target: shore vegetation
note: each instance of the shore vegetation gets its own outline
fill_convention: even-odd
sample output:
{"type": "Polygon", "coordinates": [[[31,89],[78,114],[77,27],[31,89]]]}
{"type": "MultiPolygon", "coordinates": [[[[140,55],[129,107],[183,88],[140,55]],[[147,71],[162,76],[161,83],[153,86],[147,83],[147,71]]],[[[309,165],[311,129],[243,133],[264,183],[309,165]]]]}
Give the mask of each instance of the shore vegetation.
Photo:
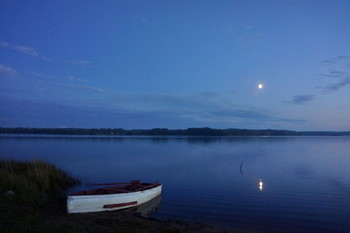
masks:
{"type": "Polygon", "coordinates": [[[67,214],[66,209],[66,195],[69,188],[79,183],[79,181],[73,178],[63,171],[50,164],[43,161],[21,162],[9,160],[0,162],[0,232],[9,233],[98,233],[106,232],[131,233],[153,232],[154,233],[185,233],[200,232],[204,233],[213,232],[234,232],[234,231],[215,228],[197,223],[187,223],[175,221],[162,221],[144,218],[136,214],[132,211],[118,211],[94,213],[82,214],[67,214]]]}
{"type": "Polygon", "coordinates": [[[159,128],[147,129],[132,129],[128,130],[121,128],[49,128],[26,128],[22,127],[12,128],[4,128],[0,127],[0,134],[22,134],[55,135],[88,135],[95,136],[93,135],[112,136],[350,136],[350,131],[300,131],[284,130],[262,129],[239,129],[235,128],[223,129],[215,129],[207,127],[198,128],[176,129],[159,128]]]}

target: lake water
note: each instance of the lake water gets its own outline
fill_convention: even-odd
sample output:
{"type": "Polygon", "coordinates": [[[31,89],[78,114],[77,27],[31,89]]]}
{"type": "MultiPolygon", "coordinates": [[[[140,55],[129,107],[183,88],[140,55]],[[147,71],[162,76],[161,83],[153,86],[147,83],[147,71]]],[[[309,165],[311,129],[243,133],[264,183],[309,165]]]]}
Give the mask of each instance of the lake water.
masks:
{"type": "Polygon", "coordinates": [[[162,200],[159,208],[153,216],[160,219],[173,219],[198,222],[229,228],[248,230],[254,232],[350,232],[350,137],[142,137],[88,137],[0,135],[0,159],[11,159],[26,160],[41,159],[56,165],[82,181],[83,185],[75,189],[87,188],[91,183],[128,181],[136,179],[148,182],[158,181],[163,184],[162,200]]]}

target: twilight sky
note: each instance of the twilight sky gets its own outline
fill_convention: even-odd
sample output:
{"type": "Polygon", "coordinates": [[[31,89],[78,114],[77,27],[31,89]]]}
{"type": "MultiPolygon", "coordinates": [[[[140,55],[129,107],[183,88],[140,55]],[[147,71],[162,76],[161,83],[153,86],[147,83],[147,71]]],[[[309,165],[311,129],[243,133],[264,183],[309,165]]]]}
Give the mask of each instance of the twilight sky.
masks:
{"type": "Polygon", "coordinates": [[[0,127],[61,127],[147,129],[161,127],[172,129],[193,127],[310,130],[350,130],[350,0],[277,0],[273,1],[249,0],[184,1],[180,0],[85,1],[32,1],[0,0],[0,127]]]}

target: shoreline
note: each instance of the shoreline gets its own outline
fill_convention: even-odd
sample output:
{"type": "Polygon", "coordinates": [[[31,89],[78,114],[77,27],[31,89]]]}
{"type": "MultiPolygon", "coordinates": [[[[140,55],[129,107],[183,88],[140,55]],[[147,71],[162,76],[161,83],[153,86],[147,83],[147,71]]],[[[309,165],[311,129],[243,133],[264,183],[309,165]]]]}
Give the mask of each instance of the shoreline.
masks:
{"type": "Polygon", "coordinates": [[[138,214],[131,211],[125,210],[120,211],[102,212],[80,214],[76,214],[68,215],[67,217],[69,221],[80,222],[85,222],[99,227],[95,228],[96,232],[108,232],[106,228],[106,224],[110,230],[114,230],[117,232],[142,232],[163,233],[161,232],[175,233],[179,232],[184,233],[242,233],[244,232],[231,229],[227,229],[194,222],[187,222],[175,220],[159,220],[155,218],[151,217],[144,217],[138,214]]]}
{"type": "Polygon", "coordinates": [[[172,233],[192,233],[196,232],[203,233],[234,233],[243,232],[230,229],[225,229],[198,223],[186,222],[174,220],[160,220],[150,217],[145,217],[131,209],[112,211],[78,214],[67,214],[66,203],[67,197],[65,193],[69,188],[76,185],[79,182],[63,171],[43,161],[21,162],[0,160],[0,203],[2,207],[0,210],[0,232],[23,233],[31,233],[50,232],[54,233],[67,232],[87,232],[96,233],[109,232],[132,233],[148,232],[157,233],[165,232],[172,233]]]}
{"type": "Polygon", "coordinates": [[[350,136],[350,131],[301,131],[278,129],[243,129],[235,128],[219,129],[206,127],[198,128],[176,129],[161,128],[145,129],[134,129],[112,128],[34,128],[20,127],[12,128],[0,127],[0,134],[27,134],[50,135],[69,135],[112,136],[350,136]]]}

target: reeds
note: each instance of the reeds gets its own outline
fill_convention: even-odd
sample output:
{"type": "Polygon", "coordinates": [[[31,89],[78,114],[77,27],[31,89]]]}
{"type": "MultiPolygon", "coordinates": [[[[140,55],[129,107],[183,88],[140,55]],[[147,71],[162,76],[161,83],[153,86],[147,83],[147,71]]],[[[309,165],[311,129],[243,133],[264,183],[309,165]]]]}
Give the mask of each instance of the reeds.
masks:
{"type": "Polygon", "coordinates": [[[9,160],[7,161],[0,161],[0,194],[5,195],[5,198],[27,205],[38,204],[38,202],[46,201],[47,195],[56,193],[68,188],[77,182],[76,180],[70,177],[63,171],[43,161],[21,162],[9,160]]]}

